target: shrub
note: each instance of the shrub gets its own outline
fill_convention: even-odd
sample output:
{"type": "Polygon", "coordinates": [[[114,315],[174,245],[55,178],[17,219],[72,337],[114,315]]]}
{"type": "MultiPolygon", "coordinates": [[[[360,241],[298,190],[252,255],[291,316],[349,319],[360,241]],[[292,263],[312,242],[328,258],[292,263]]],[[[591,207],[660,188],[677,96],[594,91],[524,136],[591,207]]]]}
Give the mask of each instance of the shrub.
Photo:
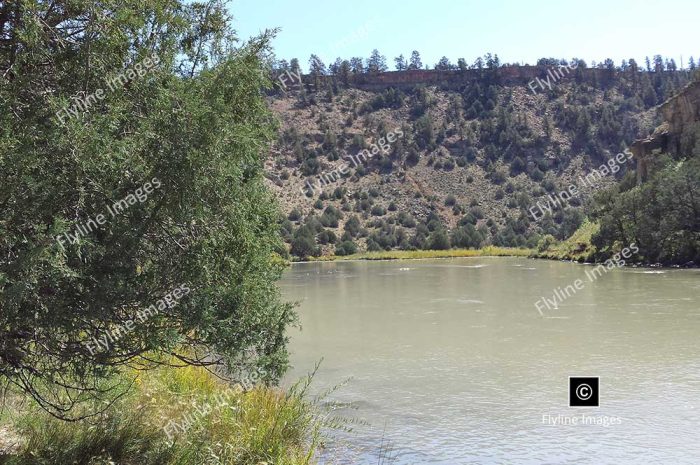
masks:
{"type": "Polygon", "coordinates": [[[297,208],[295,208],[289,213],[288,218],[291,221],[299,221],[302,217],[302,212],[297,208]]]}
{"type": "Polygon", "coordinates": [[[448,235],[444,229],[441,228],[434,231],[430,236],[428,243],[430,250],[446,250],[450,248],[450,241],[448,235]]]}
{"type": "Polygon", "coordinates": [[[320,250],[317,246],[313,237],[310,237],[306,235],[302,235],[300,236],[296,236],[292,239],[291,246],[291,253],[296,256],[302,259],[312,256],[320,256],[320,250]]]}
{"type": "Polygon", "coordinates": [[[357,245],[351,240],[347,240],[342,242],[336,247],[335,254],[341,256],[352,255],[357,253],[357,245]]]}
{"type": "Polygon", "coordinates": [[[537,250],[540,252],[544,252],[550,249],[550,247],[554,245],[557,242],[555,237],[551,235],[547,235],[543,236],[540,240],[537,245],[537,250]]]}
{"type": "Polygon", "coordinates": [[[382,206],[376,205],[371,209],[371,214],[375,216],[384,216],[386,213],[386,211],[382,206]]]}

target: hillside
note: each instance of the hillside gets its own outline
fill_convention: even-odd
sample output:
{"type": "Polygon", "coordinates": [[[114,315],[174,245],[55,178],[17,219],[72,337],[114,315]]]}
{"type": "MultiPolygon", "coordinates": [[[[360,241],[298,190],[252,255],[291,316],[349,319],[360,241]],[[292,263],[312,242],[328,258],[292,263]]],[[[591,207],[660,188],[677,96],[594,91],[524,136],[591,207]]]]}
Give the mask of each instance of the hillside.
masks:
{"type": "Polygon", "coordinates": [[[565,69],[559,65],[441,72],[421,70],[360,75],[346,80],[339,76],[303,75],[302,82],[269,96],[269,104],[281,122],[280,136],[265,167],[268,179],[288,217],[281,222],[292,255],[345,254],[363,250],[472,248],[481,246],[534,247],[541,241],[565,240],[582,225],[593,193],[616,184],[635,163],[626,148],[638,139],[648,136],[661,121],[655,108],[688,82],[688,71],[645,72],[626,69],[565,69]]]}

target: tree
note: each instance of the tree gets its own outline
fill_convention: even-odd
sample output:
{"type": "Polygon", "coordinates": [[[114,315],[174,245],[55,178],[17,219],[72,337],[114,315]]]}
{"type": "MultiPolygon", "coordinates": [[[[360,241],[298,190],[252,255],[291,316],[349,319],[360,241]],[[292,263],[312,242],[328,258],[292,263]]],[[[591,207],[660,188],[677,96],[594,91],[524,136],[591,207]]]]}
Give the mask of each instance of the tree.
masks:
{"type": "Polygon", "coordinates": [[[497,54],[493,55],[491,53],[487,53],[484,58],[485,58],[485,62],[488,69],[495,69],[499,67],[500,67],[500,60],[497,54]]]}
{"type": "Polygon", "coordinates": [[[326,67],[322,60],[316,55],[312,54],[309,60],[309,68],[310,74],[313,78],[314,82],[314,87],[317,92],[321,89],[322,79],[321,81],[321,76],[326,75],[327,73],[326,67]]]}
{"type": "Polygon", "coordinates": [[[294,58],[290,60],[290,69],[292,74],[298,75],[301,71],[301,70],[298,58],[294,58]]]}
{"type": "Polygon", "coordinates": [[[464,71],[468,69],[468,65],[465,59],[463,58],[459,58],[458,61],[458,65],[457,63],[458,68],[462,71],[464,71]]]}
{"type": "Polygon", "coordinates": [[[293,239],[291,245],[291,253],[296,256],[302,259],[308,257],[317,256],[319,253],[319,249],[315,242],[314,238],[307,235],[296,235],[293,239]]]}
{"type": "Polygon", "coordinates": [[[341,256],[351,255],[357,253],[357,245],[352,241],[343,241],[336,247],[335,254],[341,256]]]}
{"type": "Polygon", "coordinates": [[[438,70],[444,71],[449,70],[453,67],[452,66],[449,60],[446,56],[443,56],[435,66],[435,69],[438,70]]]}
{"type": "Polygon", "coordinates": [[[370,57],[367,61],[367,66],[368,72],[372,73],[376,73],[383,72],[387,71],[386,57],[380,54],[378,50],[374,49],[370,57]]]}
{"type": "Polygon", "coordinates": [[[409,69],[422,69],[423,65],[418,51],[414,50],[411,55],[410,62],[408,68],[409,69]]]}
{"type": "Polygon", "coordinates": [[[397,71],[402,71],[408,69],[408,64],[406,60],[402,54],[401,55],[397,57],[394,59],[395,63],[395,67],[397,71]]]}
{"type": "Polygon", "coordinates": [[[342,64],[342,60],[340,57],[336,58],[335,62],[330,65],[329,66],[328,70],[331,75],[338,75],[342,64]]]}
{"type": "Polygon", "coordinates": [[[262,158],[274,138],[273,119],[264,101],[264,90],[272,88],[264,58],[269,55],[270,32],[239,46],[224,4],[122,0],[116,15],[110,2],[71,2],[71,7],[51,2],[13,3],[9,17],[6,2],[0,5],[3,40],[0,49],[0,145],[3,149],[0,161],[2,219],[0,226],[0,378],[22,389],[54,416],[68,418],[90,414],[79,406],[98,398],[103,406],[129,389],[113,375],[129,366],[148,370],[176,359],[180,365],[222,366],[230,373],[260,368],[269,382],[279,377],[287,365],[285,328],[295,319],[291,307],[282,302],[274,281],[280,276],[278,211],[263,181],[262,158]],[[90,107],[77,107],[76,96],[92,96],[90,107]],[[70,116],[63,111],[68,104],[78,115],[70,116]]]}
{"type": "Polygon", "coordinates": [[[358,57],[355,57],[351,58],[350,63],[351,69],[354,74],[360,74],[364,73],[364,63],[362,58],[358,57]]]}
{"type": "Polygon", "coordinates": [[[450,241],[448,236],[446,232],[443,228],[438,228],[431,234],[429,239],[428,244],[430,250],[448,250],[450,247],[450,241]]]}
{"type": "Polygon", "coordinates": [[[654,64],[654,72],[662,72],[665,70],[665,66],[663,58],[661,55],[655,55],[653,60],[654,64]]]}
{"type": "Polygon", "coordinates": [[[345,85],[348,85],[349,81],[349,77],[351,72],[351,65],[349,61],[347,60],[343,60],[340,65],[338,72],[338,74],[340,78],[345,85]]]}
{"type": "Polygon", "coordinates": [[[316,54],[311,54],[309,61],[309,66],[310,74],[314,76],[318,76],[327,74],[326,66],[320,58],[316,54]]]}

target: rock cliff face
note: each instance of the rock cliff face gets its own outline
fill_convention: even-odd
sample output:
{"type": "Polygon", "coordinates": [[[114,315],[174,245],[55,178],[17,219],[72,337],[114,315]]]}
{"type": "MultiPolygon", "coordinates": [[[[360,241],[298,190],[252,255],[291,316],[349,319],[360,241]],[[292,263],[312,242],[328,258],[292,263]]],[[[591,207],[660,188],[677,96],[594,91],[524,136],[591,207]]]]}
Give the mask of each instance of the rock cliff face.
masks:
{"type": "Polygon", "coordinates": [[[688,85],[676,95],[659,106],[658,110],[665,120],[663,124],[658,127],[650,137],[636,141],[629,147],[637,162],[637,180],[640,184],[646,178],[655,154],[664,153],[678,154],[680,150],[681,135],[694,124],[700,121],[700,81],[694,81],[688,85]]]}
{"type": "MultiPolygon", "coordinates": [[[[323,87],[329,81],[337,80],[350,87],[368,91],[384,90],[390,87],[401,89],[406,89],[421,85],[429,86],[438,85],[444,88],[455,89],[476,81],[485,76],[492,75],[499,84],[526,84],[537,79],[546,79],[548,71],[554,71],[558,68],[554,66],[518,66],[505,66],[492,70],[485,68],[481,70],[474,69],[462,70],[415,70],[397,71],[369,74],[349,75],[346,83],[341,76],[319,76],[319,87],[323,87]]],[[[586,78],[603,80],[611,77],[609,70],[585,68],[585,69],[567,71],[562,79],[574,79],[578,70],[586,78]]],[[[312,75],[304,75],[302,79],[308,90],[312,90],[316,80],[312,75]]]]}
{"type": "Polygon", "coordinates": [[[700,81],[695,81],[686,86],[681,92],[661,105],[659,109],[665,120],[668,124],[668,132],[671,134],[681,134],[691,125],[700,121],[700,81]]]}

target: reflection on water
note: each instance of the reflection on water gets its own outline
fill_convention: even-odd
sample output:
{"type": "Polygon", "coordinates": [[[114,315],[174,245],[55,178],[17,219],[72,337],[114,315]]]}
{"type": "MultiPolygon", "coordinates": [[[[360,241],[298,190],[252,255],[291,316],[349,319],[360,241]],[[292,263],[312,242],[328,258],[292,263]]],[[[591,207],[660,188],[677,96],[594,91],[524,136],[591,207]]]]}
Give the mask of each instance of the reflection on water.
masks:
{"type": "Polygon", "coordinates": [[[377,464],[381,448],[393,458],[381,462],[394,464],[551,463],[700,463],[700,446],[696,443],[700,425],[700,270],[617,269],[605,275],[559,305],[559,309],[540,316],[533,302],[582,277],[587,266],[560,262],[502,258],[471,258],[443,260],[295,264],[281,283],[286,299],[298,301],[303,331],[292,331],[291,347],[293,367],[288,382],[310,371],[321,357],[325,358],[313,384],[317,392],[351,378],[331,399],[355,406],[339,414],[366,420],[371,426],[360,426],[351,435],[340,435],[323,456],[323,463],[377,464]],[[568,407],[568,376],[601,376],[601,407],[583,411],[568,407]],[[621,417],[622,425],[551,426],[543,422],[543,415],[582,415],[621,417]]]}

